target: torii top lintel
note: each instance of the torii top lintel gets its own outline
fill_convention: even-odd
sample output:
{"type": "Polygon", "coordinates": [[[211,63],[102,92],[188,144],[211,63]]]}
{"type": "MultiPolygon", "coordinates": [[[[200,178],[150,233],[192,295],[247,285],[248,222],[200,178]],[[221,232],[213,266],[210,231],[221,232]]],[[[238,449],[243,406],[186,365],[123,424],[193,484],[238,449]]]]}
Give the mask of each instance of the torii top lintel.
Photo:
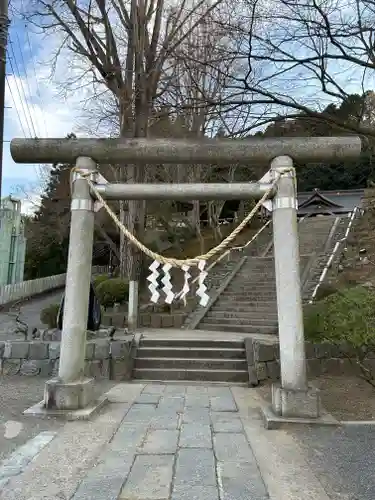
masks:
{"type": "Polygon", "coordinates": [[[252,139],[205,139],[198,141],[194,141],[170,139],[89,139],[85,138],[73,139],[69,138],[45,139],[24,139],[16,138],[11,141],[10,148],[13,160],[18,163],[74,163],[78,157],[89,157],[98,163],[135,164],[189,164],[193,163],[202,164],[268,164],[275,158],[281,156],[289,156],[296,162],[318,162],[327,161],[331,162],[358,157],[361,152],[361,141],[359,137],[353,136],[346,137],[307,137],[252,139]]]}

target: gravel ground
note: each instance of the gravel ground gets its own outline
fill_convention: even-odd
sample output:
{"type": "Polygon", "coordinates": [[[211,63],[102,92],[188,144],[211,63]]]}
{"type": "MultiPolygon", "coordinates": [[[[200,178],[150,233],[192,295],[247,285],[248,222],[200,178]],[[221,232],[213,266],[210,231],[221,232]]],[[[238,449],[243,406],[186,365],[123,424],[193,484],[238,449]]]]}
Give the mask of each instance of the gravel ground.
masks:
{"type": "MultiPolygon", "coordinates": [[[[324,375],[312,381],[315,385],[321,389],[321,399],[323,407],[336,418],[341,421],[364,421],[375,420],[375,389],[365,381],[358,377],[341,375],[337,376],[324,375]]],[[[270,402],[271,400],[271,386],[267,384],[257,388],[258,393],[265,399],[270,402]]]]}
{"type": "MultiPolygon", "coordinates": [[[[315,382],[321,389],[322,402],[326,410],[340,420],[374,420],[374,424],[352,424],[340,427],[296,426],[288,430],[288,434],[294,438],[303,447],[306,462],[324,488],[331,500],[375,500],[375,390],[366,382],[356,377],[338,376],[330,376],[326,375],[318,378],[315,382]]],[[[270,401],[270,386],[265,385],[255,389],[263,398],[270,401]]]]}
{"type": "Polygon", "coordinates": [[[316,427],[301,427],[293,431],[293,437],[297,438],[304,450],[307,462],[313,472],[319,480],[332,500],[375,500],[375,426],[362,425],[348,426],[340,428],[316,427]]]}
{"type": "MultiPolygon", "coordinates": [[[[64,425],[64,421],[56,419],[41,419],[29,416],[25,417],[21,414],[24,410],[43,399],[43,394],[45,379],[33,377],[26,377],[17,376],[13,377],[0,377],[0,461],[12,453],[16,448],[43,431],[55,431],[64,425]]],[[[103,393],[110,389],[116,383],[108,381],[97,381],[98,393],[103,393]]]]}

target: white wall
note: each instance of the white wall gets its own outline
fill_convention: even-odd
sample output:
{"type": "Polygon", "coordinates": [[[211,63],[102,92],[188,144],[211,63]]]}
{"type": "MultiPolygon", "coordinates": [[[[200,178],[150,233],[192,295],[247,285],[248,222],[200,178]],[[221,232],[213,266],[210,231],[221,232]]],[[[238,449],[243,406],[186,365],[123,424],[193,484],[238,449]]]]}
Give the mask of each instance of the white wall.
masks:
{"type": "MultiPolygon", "coordinates": [[[[41,278],[3,286],[0,286],[0,305],[2,305],[30,297],[51,290],[64,287],[65,284],[66,274],[63,274],[41,278]]],[[[92,268],[92,274],[103,274],[109,270],[105,267],[96,266],[92,268]]]]}
{"type": "Polygon", "coordinates": [[[0,305],[2,305],[38,294],[64,286],[65,282],[66,274],[62,274],[53,276],[41,278],[3,286],[0,287],[0,305]]]}

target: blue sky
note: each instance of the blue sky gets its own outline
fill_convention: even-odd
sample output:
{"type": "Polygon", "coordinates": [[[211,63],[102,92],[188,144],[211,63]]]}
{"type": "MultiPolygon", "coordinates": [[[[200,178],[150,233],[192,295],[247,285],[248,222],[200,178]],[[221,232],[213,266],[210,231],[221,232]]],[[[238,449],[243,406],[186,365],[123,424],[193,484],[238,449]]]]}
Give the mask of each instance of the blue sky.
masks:
{"type": "MultiPolygon", "coordinates": [[[[17,9],[24,10],[29,0],[12,0],[9,15],[11,21],[8,44],[6,97],[6,104],[9,108],[5,110],[4,140],[8,141],[16,137],[64,137],[70,132],[79,130],[77,123],[82,120],[82,92],[78,91],[68,97],[61,97],[58,92],[59,82],[63,82],[75,64],[71,64],[71,53],[63,52],[58,61],[53,82],[49,77],[49,62],[55,49],[59,44],[59,40],[55,35],[47,39],[35,33],[35,28],[29,23],[23,20],[17,9]]],[[[37,199],[42,181],[46,179],[48,168],[39,166],[15,164],[10,156],[9,142],[4,142],[3,180],[2,195],[14,194],[25,200],[24,206],[28,205],[29,198],[37,199]]],[[[322,95],[312,81],[311,89],[299,74],[294,80],[290,79],[288,83],[291,87],[290,92],[302,98],[313,107],[321,102],[322,95]]],[[[361,73],[356,68],[357,73],[341,75],[348,91],[355,92],[361,73]]],[[[269,81],[273,88],[279,85],[283,92],[289,92],[281,79],[279,84],[274,81],[269,81]]],[[[325,95],[324,104],[328,104],[329,100],[325,95]]]]}
{"type": "Polygon", "coordinates": [[[37,178],[36,170],[33,166],[25,165],[15,165],[11,158],[9,148],[9,141],[16,136],[24,136],[22,128],[25,130],[25,123],[30,123],[29,117],[32,112],[32,108],[26,106],[27,101],[32,101],[29,88],[21,79],[24,79],[32,62],[32,53],[28,45],[28,40],[30,40],[30,46],[36,55],[39,49],[34,42],[32,46],[30,36],[27,38],[25,29],[23,23],[14,18],[11,8],[10,13],[11,22],[9,36],[7,61],[6,105],[10,107],[5,111],[4,134],[3,184],[2,189],[3,195],[13,193],[18,185],[32,181],[37,178]],[[17,114],[19,108],[20,120],[17,114]]]}
{"type": "MultiPolygon", "coordinates": [[[[35,199],[40,192],[40,187],[48,169],[35,165],[15,164],[11,158],[9,141],[16,137],[62,137],[73,130],[77,119],[77,99],[72,98],[68,101],[57,96],[57,85],[49,80],[49,71],[47,62],[54,48],[50,38],[48,42],[40,35],[36,34],[35,29],[31,24],[23,21],[16,7],[24,8],[25,0],[13,0],[9,13],[11,23],[9,31],[7,58],[6,106],[4,128],[4,143],[2,196],[13,194],[21,198],[25,198],[25,207],[28,203],[28,197],[35,199]]],[[[62,60],[57,72],[57,78],[64,73],[64,61],[62,60]]]]}

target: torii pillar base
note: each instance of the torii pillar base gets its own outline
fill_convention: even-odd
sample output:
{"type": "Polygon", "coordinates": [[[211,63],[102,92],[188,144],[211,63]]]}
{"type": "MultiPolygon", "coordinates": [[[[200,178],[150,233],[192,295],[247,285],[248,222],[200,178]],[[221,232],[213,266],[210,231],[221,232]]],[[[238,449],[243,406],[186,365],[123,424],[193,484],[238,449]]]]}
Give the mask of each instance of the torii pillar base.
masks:
{"type": "Polygon", "coordinates": [[[301,425],[338,426],[339,422],[331,415],[325,411],[321,405],[319,389],[311,385],[306,390],[293,390],[283,389],[280,384],[273,384],[272,389],[272,405],[266,405],[261,408],[261,413],[265,428],[269,430],[278,429],[290,426],[301,425]]]}
{"type": "Polygon", "coordinates": [[[57,378],[46,382],[44,394],[44,400],[28,409],[23,412],[24,416],[31,416],[43,418],[58,417],[67,420],[88,420],[102,408],[106,404],[107,400],[105,395],[97,399],[95,397],[94,379],[90,378],[84,378],[74,382],[66,383],[57,378]]]}

